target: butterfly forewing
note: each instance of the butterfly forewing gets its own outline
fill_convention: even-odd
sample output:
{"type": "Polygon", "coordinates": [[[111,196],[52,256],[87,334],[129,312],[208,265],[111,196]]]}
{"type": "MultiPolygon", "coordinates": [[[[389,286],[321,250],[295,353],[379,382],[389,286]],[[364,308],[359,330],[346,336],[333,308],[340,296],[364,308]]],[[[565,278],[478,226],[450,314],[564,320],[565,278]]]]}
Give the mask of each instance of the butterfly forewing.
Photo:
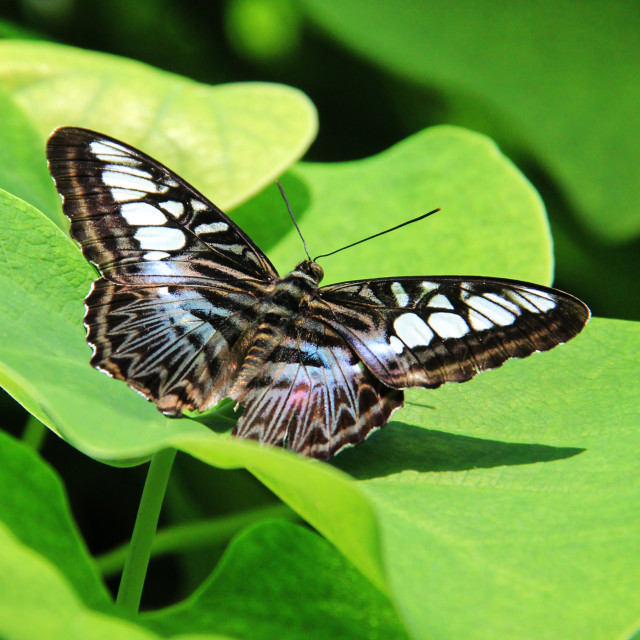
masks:
{"type": "Polygon", "coordinates": [[[346,340],[377,378],[395,389],[413,386],[436,387],[448,381],[467,381],[481,371],[497,367],[510,358],[524,357],[536,351],[545,351],[567,341],[579,333],[589,318],[589,310],[581,301],[560,291],[528,283],[503,279],[463,277],[389,278],[344,283],[321,288],[318,296],[311,306],[310,314],[328,324],[346,340]]]}
{"type": "Polygon", "coordinates": [[[64,200],[64,211],[71,221],[70,234],[80,243],[85,257],[97,266],[105,278],[120,283],[146,283],[152,280],[169,284],[176,280],[206,278],[210,281],[252,280],[271,281],[277,277],[277,273],[263,252],[218,208],[174,173],[145,154],[123,143],[89,130],[65,127],[56,130],[48,140],[47,153],[50,171],[64,200]]]}

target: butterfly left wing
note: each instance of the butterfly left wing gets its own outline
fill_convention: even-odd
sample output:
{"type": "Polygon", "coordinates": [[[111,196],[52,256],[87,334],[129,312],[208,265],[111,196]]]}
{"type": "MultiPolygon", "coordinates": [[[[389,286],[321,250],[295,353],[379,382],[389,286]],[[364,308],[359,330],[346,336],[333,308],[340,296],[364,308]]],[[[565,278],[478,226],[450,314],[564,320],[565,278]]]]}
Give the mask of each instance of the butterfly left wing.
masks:
{"type": "Polygon", "coordinates": [[[555,289],[513,280],[477,277],[427,277],[387,278],[343,283],[322,287],[318,295],[309,305],[307,313],[330,327],[348,343],[374,375],[387,386],[398,389],[414,386],[437,387],[446,382],[468,380],[481,371],[498,367],[508,359],[525,357],[537,351],[546,351],[572,338],[580,332],[590,317],[589,309],[579,300],[555,289]]]}
{"type": "Polygon", "coordinates": [[[359,357],[337,333],[312,320],[305,319],[298,322],[296,329],[282,339],[247,385],[237,394],[232,391],[231,396],[246,407],[233,432],[236,436],[258,440],[259,442],[284,447],[310,457],[327,460],[345,446],[358,444],[372,431],[386,424],[393,412],[403,404],[403,391],[389,388],[363,367],[359,357]]]}
{"type": "Polygon", "coordinates": [[[95,264],[106,279],[122,284],[146,284],[151,281],[164,284],[202,284],[202,280],[232,283],[241,288],[260,289],[260,285],[271,282],[279,276],[266,256],[237,225],[216,206],[171,170],[144,153],[124,143],[97,132],[73,127],[60,127],[52,133],[47,143],[47,156],[50,172],[63,199],[64,212],[71,222],[70,234],[80,245],[87,260],[95,264]]]}
{"type": "Polygon", "coordinates": [[[244,346],[240,339],[255,319],[258,302],[278,274],[265,255],[227,215],[172,171],[135,148],[97,132],[67,126],[54,131],[47,144],[48,165],[62,199],[64,212],[71,221],[70,235],[78,241],[85,257],[99,268],[101,275],[85,300],[87,341],[94,351],[90,364],[104,372],[120,379],[152,401],[166,414],[177,415],[188,409],[206,410],[228,394],[232,379],[243,358],[244,346]]]}

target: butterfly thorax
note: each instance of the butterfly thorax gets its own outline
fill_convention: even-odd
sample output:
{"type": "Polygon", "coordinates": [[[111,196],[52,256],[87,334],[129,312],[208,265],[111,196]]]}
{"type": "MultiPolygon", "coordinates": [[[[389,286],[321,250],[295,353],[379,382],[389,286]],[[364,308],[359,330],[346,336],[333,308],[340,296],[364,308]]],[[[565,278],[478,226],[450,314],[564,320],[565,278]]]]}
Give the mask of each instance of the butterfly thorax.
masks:
{"type": "Polygon", "coordinates": [[[275,282],[271,291],[261,299],[258,314],[261,323],[245,338],[248,342],[246,355],[233,388],[229,395],[240,402],[247,388],[260,372],[282,343],[284,338],[295,334],[300,323],[302,310],[307,300],[313,297],[324,274],[322,269],[316,262],[304,261],[297,265],[295,269],[275,282]]]}
{"type": "Polygon", "coordinates": [[[264,324],[271,324],[275,327],[285,325],[291,320],[297,318],[303,301],[314,294],[323,276],[322,268],[318,264],[311,261],[305,261],[298,264],[294,270],[275,282],[271,291],[261,299],[259,310],[264,324]]]}

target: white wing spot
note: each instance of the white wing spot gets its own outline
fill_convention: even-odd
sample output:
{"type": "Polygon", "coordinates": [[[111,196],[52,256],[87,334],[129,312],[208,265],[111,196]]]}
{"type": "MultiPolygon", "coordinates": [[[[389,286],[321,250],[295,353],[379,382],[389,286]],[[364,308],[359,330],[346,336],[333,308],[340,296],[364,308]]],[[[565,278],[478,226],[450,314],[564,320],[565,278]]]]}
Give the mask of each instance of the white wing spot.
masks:
{"type": "Polygon", "coordinates": [[[142,177],[121,172],[122,171],[102,171],[102,179],[105,185],[109,187],[142,191],[149,193],[160,193],[166,191],[167,187],[158,184],[152,181],[142,177]]]}
{"type": "Polygon", "coordinates": [[[162,260],[166,258],[170,257],[170,253],[162,251],[151,251],[143,254],[143,259],[149,261],[155,261],[162,260]]]}
{"type": "Polygon", "coordinates": [[[488,299],[506,308],[518,316],[521,312],[521,308],[513,302],[497,294],[491,293],[486,293],[482,295],[488,299]]]}
{"type": "Polygon", "coordinates": [[[128,224],[136,226],[148,226],[161,225],[167,222],[167,217],[160,211],[149,203],[141,202],[123,204],[120,208],[120,214],[124,217],[128,224]]]}
{"type": "Polygon", "coordinates": [[[173,216],[177,218],[183,215],[184,211],[184,203],[177,201],[170,200],[163,202],[159,203],[159,206],[173,216]]]}
{"type": "Polygon", "coordinates": [[[439,284],[429,281],[422,281],[420,284],[422,291],[415,301],[415,304],[417,304],[427,295],[433,291],[439,288],[439,284]]]}
{"type": "Polygon", "coordinates": [[[479,313],[474,309],[470,309],[469,314],[469,320],[472,328],[476,331],[482,331],[490,329],[494,326],[494,323],[484,316],[479,313]]]}
{"type": "Polygon", "coordinates": [[[119,203],[135,200],[139,200],[144,197],[144,193],[140,191],[136,190],[125,189],[119,188],[112,188],[111,193],[114,200],[119,203]]]}
{"type": "Polygon", "coordinates": [[[215,222],[217,223],[202,224],[198,225],[194,230],[197,235],[209,233],[217,233],[226,231],[229,227],[227,223],[221,222],[215,222]]]}
{"type": "Polygon", "coordinates": [[[466,323],[463,318],[456,314],[447,312],[435,312],[428,318],[428,322],[432,329],[443,339],[452,338],[461,338],[469,332],[469,327],[466,323]]]}
{"type": "Polygon", "coordinates": [[[108,156],[110,160],[112,156],[128,156],[128,152],[123,148],[118,145],[113,145],[112,143],[97,141],[92,141],[89,146],[92,153],[102,160],[106,160],[101,155],[108,156]]]}
{"type": "Polygon", "coordinates": [[[421,281],[421,286],[425,294],[433,291],[437,289],[439,286],[438,284],[430,281],[421,281]]]}
{"type": "Polygon", "coordinates": [[[409,303],[409,296],[404,289],[400,282],[393,282],[391,285],[391,290],[399,306],[406,307],[409,303]]]}
{"type": "Polygon", "coordinates": [[[431,298],[427,306],[434,308],[438,308],[454,310],[454,306],[452,304],[446,296],[442,294],[437,294],[431,298]]]}
{"type": "Polygon", "coordinates": [[[516,316],[501,306],[483,297],[477,296],[472,296],[467,300],[467,304],[495,324],[502,326],[510,325],[515,321],[516,316]]]}
{"type": "Polygon", "coordinates": [[[420,317],[413,313],[405,313],[397,318],[394,322],[394,328],[399,338],[404,342],[407,347],[412,348],[418,346],[427,346],[434,336],[433,332],[425,322],[420,317]]]}
{"type": "Polygon", "coordinates": [[[400,355],[404,350],[405,346],[403,342],[399,338],[395,336],[391,336],[389,340],[389,345],[391,349],[395,354],[400,355]]]}
{"type": "Polygon", "coordinates": [[[185,246],[186,242],[185,234],[179,229],[172,228],[161,226],[153,227],[141,227],[137,229],[134,237],[140,244],[140,248],[144,250],[151,250],[168,251],[181,249],[185,246]]]}
{"type": "Polygon", "coordinates": [[[191,205],[193,209],[195,212],[204,211],[208,209],[208,206],[201,201],[196,199],[192,199],[191,201],[191,205]]]}
{"type": "Polygon", "coordinates": [[[523,296],[542,312],[546,312],[556,307],[556,302],[552,299],[542,292],[528,289],[520,289],[519,293],[523,296]]]}

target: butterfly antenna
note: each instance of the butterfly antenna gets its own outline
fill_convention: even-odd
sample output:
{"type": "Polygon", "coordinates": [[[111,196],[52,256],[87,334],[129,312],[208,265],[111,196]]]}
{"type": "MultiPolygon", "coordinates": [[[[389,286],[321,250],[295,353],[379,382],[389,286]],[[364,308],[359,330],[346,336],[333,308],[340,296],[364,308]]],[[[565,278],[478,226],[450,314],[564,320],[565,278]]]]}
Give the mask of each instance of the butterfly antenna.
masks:
{"type": "Polygon", "coordinates": [[[279,180],[275,180],[276,184],[277,185],[284,200],[290,215],[292,219],[296,229],[302,241],[305,252],[310,261],[312,260],[307,248],[306,242],[301,232],[297,222],[291,208],[283,188],[279,180]]]}
{"type": "Polygon", "coordinates": [[[339,252],[357,245],[395,230],[423,219],[441,210],[439,207],[427,213],[402,223],[398,225],[360,240],[351,244],[347,245],[329,253],[319,255],[312,261],[316,262],[319,258],[327,257],[339,252]]]}

